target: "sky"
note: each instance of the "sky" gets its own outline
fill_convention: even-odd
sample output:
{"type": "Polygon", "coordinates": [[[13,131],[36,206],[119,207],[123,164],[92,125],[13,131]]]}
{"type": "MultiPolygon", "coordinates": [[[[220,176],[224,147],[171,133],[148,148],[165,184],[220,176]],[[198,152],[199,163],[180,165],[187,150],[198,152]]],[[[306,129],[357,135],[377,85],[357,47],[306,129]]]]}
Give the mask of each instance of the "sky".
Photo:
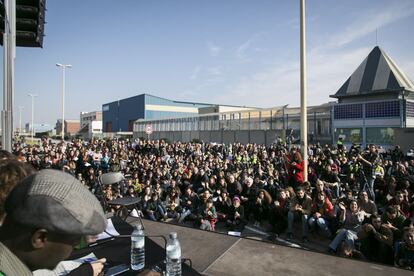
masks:
{"type": "MultiPolygon", "coordinates": [[[[211,0],[207,1],[187,0],[87,0],[47,0],[45,35],[43,48],[17,48],[15,72],[14,120],[17,128],[19,119],[18,106],[22,106],[22,123],[30,122],[31,116],[31,100],[27,93],[36,93],[34,122],[55,124],[62,112],[62,69],[56,67],[56,63],[71,64],[73,68],[67,69],[66,76],[65,119],[79,119],[80,112],[101,110],[102,104],[144,93],[175,100],[259,107],[271,107],[285,105],[298,106],[300,101],[299,0],[211,0]]],[[[315,105],[334,100],[328,96],[334,94],[377,44],[389,55],[410,78],[414,80],[414,35],[414,0],[345,0],[307,0],[306,8],[307,68],[308,105],[315,105]]],[[[2,82],[3,69],[0,65],[1,77],[2,82]]]]}

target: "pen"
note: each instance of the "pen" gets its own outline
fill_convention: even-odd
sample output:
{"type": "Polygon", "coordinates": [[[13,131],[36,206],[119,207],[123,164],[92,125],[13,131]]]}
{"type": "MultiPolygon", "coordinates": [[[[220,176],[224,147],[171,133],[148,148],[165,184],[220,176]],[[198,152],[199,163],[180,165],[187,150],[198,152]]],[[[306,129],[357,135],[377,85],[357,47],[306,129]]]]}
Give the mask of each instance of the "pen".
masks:
{"type": "Polygon", "coordinates": [[[94,242],[96,243],[89,244],[89,247],[91,247],[105,243],[109,242],[114,240],[116,238],[110,238],[110,239],[99,242],[94,242]]]}
{"type": "Polygon", "coordinates": [[[82,262],[85,263],[91,263],[95,261],[97,261],[97,259],[95,258],[85,258],[87,259],[83,259],[82,262]]]}

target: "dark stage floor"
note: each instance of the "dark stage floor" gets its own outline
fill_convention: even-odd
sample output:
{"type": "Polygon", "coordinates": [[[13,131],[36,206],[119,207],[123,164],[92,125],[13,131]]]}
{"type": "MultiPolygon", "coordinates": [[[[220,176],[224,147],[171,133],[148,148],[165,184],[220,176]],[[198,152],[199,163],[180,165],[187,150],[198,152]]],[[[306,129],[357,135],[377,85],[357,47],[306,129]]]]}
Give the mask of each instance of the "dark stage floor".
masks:
{"type": "MultiPolygon", "coordinates": [[[[412,272],[391,267],[336,257],[311,251],[273,244],[273,243],[235,237],[166,223],[144,220],[146,235],[163,235],[167,237],[169,232],[173,231],[177,232],[182,248],[182,256],[192,260],[194,269],[205,275],[311,275],[368,275],[372,276],[413,275],[412,272]]],[[[161,246],[165,246],[162,240],[152,239],[161,246]]],[[[129,221],[134,224],[134,220],[129,221]]]]}

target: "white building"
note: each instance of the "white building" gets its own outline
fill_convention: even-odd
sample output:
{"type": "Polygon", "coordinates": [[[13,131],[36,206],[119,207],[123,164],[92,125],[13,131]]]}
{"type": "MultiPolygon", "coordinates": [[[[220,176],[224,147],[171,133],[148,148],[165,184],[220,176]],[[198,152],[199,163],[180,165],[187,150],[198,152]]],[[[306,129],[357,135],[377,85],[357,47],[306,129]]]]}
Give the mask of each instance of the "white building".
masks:
{"type": "Polygon", "coordinates": [[[81,112],[80,117],[80,129],[78,133],[80,135],[85,139],[89,139],[93,137],[101,137],[102,135],[102,112],[100,111],[94,111],[92,112],[81,112]]]}

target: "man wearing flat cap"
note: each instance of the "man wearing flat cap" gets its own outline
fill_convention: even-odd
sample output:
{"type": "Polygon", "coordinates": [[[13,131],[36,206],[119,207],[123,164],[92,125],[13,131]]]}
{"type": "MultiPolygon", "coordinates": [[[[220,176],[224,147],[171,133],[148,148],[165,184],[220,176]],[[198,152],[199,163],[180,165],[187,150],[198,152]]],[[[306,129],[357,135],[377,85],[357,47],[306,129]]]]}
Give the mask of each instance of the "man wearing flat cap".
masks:
{"type": "Polygon", "coordinates": [[[93,194],[71,175],[59,171],[46,169],[25,178],[14,188],[7,198],[5,206],[6,218],[0,230],[0,275],[17,275],[21,276],[32,275],[32,271],[39,269],[53,269],[61,261],[69,257],[75,245],[79,244],[81,237],[87,235],[95,235],[103,232],[106,226],[106,220],[101,206],[93,194]]]}

